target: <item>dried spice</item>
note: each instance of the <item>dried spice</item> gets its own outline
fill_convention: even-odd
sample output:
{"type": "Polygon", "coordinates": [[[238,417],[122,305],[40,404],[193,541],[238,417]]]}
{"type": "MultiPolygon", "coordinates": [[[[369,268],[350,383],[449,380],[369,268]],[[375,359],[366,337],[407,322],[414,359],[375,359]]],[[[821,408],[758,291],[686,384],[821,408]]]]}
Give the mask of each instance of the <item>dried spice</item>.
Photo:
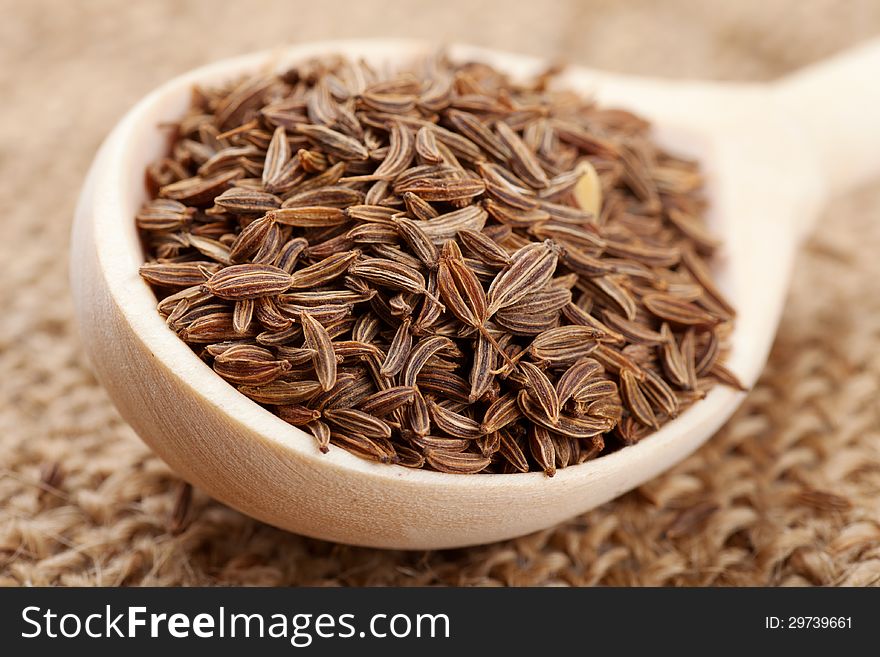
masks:
{"type": "Polygon", "coordinates": [[[734,311],[712,279],[708,262],[718,243],[705,227],[698,165],[655,146],[647,122],[627,112],[609,112],[569,92],[548,91],[549,72],[532,83],[517,82],[481,63],[454,64],[440,54],[417,71],[380,74],[365,63],[336,58],[312,61],[281,75],[240,80],[225,87],[198,89],[192,109],[178,124],[171,154],[146,172],[152,197],[134,217],[149,256],[140,273],[156,292],[166,323],[230,384],[292,425],[309,431],[323,453],[336,446],[373,461],[459,474],[543,471],[547,476],[642,439],[698,399],[716,382],[742,387],[723,363],[734,311]]]}

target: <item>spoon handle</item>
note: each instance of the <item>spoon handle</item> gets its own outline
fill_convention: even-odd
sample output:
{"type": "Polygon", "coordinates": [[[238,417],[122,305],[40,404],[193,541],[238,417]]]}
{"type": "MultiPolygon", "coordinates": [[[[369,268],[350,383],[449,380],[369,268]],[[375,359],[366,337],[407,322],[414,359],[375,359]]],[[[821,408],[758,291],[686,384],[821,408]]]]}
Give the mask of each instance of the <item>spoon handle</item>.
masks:
{"type": "Polygon", "coordinates": [[[818,155],[832,195],[844,193],[874,179],[880,178],[880,39],[875,39],[829,59],[807,67],[781,79],[775,86],[783,112],[801,125],[805,136],[818,155]]]}

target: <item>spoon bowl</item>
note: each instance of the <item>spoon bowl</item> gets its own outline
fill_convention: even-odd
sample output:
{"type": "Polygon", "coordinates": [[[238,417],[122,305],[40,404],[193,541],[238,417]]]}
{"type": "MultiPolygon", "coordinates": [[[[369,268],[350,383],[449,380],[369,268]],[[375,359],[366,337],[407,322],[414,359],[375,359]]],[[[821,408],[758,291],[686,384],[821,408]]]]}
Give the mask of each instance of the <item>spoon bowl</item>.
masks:
{"type": "MultiPolygon", "coordinates": [[[[333,446],[328,454],[319,453],[313,438],[245,397],[213,372],[166,325],[156,310],[156,297],[137,272],[144,259],[133,217],[146,198],[143,180],[145,166],[164,154],[168,144],[158,125],[181,117],[188,107],[193,84],[218,84],[245,74],[282,68],[312,57],[340,53],[379,65],[406,63],[432,50],[422,42],[384,40],[323,42],[223,61],[176,78],[145,97],[122,119],[100,149],[87,178],[76,213],[72,246],[71,277],[82,339],[97,374],[121,414],[151,448],[188,481],[236,509],[275,526],[317,538],[366,546],[413,549],[458,547],[506,539],[545,528],[600,505],[656,476],[692,452],[722,426],[745,396],[723,385],[643,441],[592,461],[560,470],[552,479],[541,473],[464,476],[372,463],[333,446]]],[[[700,159],[708,184],[710,227],[724,244],[715,262],[716,278],[738,312],[727,365],[749,387],[763,368],[777,326],[797,245],[829,192],[839,191],[880,171],[876,127],[867,144],[857,127],[873,126],[869,108],[856,108],[841,118],[835,107],[817,108],[802,105],[829,84],[854,83],[880,62],[880,48],[876,46],[771,85],[679,82],[620,76],[577,68],[566,70],[557,84],[595,96],[601,105],[628,108],[652,120],[658,141],[671,150],[700,159]],[[823,132],[835,120],[833,137],[823,132]]],[[[450,57],[487,62],[516,77],[541,71],[545,64],[532,58],[464,46],[452,46],[450,57]]],[[[880,92],[859,87],[862,97],[880,92]]]]}

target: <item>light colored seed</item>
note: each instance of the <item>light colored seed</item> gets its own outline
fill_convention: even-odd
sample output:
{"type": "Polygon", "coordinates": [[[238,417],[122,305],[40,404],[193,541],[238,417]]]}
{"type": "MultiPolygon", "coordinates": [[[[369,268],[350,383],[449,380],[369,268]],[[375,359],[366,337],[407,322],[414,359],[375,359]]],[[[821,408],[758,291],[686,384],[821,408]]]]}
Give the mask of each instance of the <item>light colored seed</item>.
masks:
{"type": "Polygon", "coordinates": [[[573,189],[573,195],[578,206],[592,215],[596,220],[600,216],[602,205],[602,185],[597,172],[595,168],[589,160],[585,159],[579,162],[576,171],[578,177],[573,189]]]}

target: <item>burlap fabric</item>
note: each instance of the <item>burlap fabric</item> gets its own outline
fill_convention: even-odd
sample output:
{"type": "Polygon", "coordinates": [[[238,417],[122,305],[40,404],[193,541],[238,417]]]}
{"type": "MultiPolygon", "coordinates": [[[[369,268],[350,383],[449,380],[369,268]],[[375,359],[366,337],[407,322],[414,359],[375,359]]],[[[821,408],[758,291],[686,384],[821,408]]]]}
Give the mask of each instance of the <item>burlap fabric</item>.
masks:
{"type": "Polygon", "coordinates": [[[767,79],[880,32],[880,5],[874,0],[753,0],[733,2],[575,1],[361,2],[63,2],[0,1],[0,226],[0,583],[77,585],[200,584],[708,585],[873,584],[880,582],[880,325],[880,217],[880,186],[832,202],[799,260],[787,307],[766,373],[734,420],[702,450],[671,472],[627,496],[561,526],[517,540],[471,549],[424,553],[390,552],[339,546],[284,533],[243,516],[195,492],[187,518],[172,518],[180,483],[120,419],[87,368],[72,322],[66,270],[69,223],[78,188],[95,148],[117,118],[144,93],[167,78],[206,61],[287,42],[326,37],[400,35],[466,41],[631,72],[733,79],[767,79]]]}

